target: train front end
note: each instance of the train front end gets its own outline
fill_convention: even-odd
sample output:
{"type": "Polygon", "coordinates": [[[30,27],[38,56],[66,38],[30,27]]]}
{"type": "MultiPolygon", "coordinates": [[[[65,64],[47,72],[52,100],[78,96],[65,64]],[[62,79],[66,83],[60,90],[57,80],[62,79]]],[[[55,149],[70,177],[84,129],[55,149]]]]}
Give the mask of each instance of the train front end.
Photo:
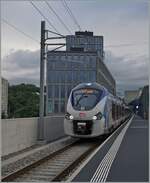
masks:
{"type": "Polygon", "coordinates": [[[64,128],[65,134],[66,134],[73,137],[88,138],[96,137],[101,135],[104,134],[105,126],[105,118],[104,109],[106,101],[106,97],[104,89],[97,84],[96,83],[92,84],[87,83],[89,84],[81,84],[76,87],[72,90],[68,100],[67,108],[67,112],[65,116],[64,123],[64,128]]]}

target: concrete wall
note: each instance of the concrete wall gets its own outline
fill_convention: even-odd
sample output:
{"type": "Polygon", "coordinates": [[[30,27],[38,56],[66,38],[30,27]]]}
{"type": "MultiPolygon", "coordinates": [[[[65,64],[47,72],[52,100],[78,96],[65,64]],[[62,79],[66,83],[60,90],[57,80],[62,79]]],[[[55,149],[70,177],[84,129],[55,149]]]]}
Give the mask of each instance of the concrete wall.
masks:
{"type": "MultiPolygon", "coordinates": [[[[38,118],[17,118],[15,119],[3,119],[2,122],[2,156],[7,155],[11,153],[19,151],[36,144],[37,142],[37,128],[38,118]]],[[[63,123],[63,116],[48,116],[50,117],[45,117],[44,123],[45,135],[45,140],[48,142],[53,141],[64,136],[63,123]]]]}
{"type": "Polygon", "coordinates": [[[52,116],[50,117],[45,117],[45,121],[44,119],[45,125],[44,124],[45,128],[45,138],[47,142],[49,142],[57,139],[64,136],[65,135],[64,132],[63,121],[64,117],[62,116],[52,116]]]}
{"type": "Polygon", "coordinates": [[[37,119],[39,118],[17,118],[15,119],[6,119],[2,120],[2,156],[5,155],[18,151],[31,146],[35,144],[37,139],[37,119]]]}

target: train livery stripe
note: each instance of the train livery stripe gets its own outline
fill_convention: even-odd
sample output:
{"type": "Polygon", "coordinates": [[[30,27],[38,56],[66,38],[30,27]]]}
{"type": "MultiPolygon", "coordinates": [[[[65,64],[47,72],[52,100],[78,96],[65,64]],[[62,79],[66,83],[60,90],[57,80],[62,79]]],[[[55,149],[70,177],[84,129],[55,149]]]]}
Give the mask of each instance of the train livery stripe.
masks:
{"type": "Polygon", "coordinates": [[[99,165],[95,173],[90,181],[91,182],[105,182],[107,178],[109,172],[112,164],[115,158],[121,144],[127,130],[133,118],[133,116],[128,123],[122,130],[121,132],[116,139],[107,153],[99,165]]]}

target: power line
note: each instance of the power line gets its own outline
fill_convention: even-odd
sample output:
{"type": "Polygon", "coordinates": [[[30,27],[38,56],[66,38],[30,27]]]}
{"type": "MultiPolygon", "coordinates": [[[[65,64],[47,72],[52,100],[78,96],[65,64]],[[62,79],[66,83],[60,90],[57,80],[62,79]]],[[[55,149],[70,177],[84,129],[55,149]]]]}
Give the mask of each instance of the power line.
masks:
{"type": "Polygon", "coordinates": [[[70,30],[60,17],[56,12],[50,5],[46,0],[45,2],[49,8],[56,16],[61,23],[70,34],[72,34],[70,30]]]}
{"type": "Polygon", "coordinates": [[[31,37],[33,36],[31,36],[18,28],[12,24],[7,21],[8,20],[2,19],[2,21],[17,31],[21,33],[25,36],[40,44],[41,43],[37,40],[33,38],[31,37]]]}
{"type": "Polygon", "coordinates": [[[67,4],[65,0],[62,0],[62,3],[65,8],[72,19],[79,29],[81,32],[81,27],[77,21],[71,10],[67,4]]]}
{"type": "Polygon", "coordinates": [[[73,13],[67,4],[65,0],[62,1],[64,6],[72,19],[79,29],[81,32],[81,27],[77,21],[73,13]]]}
{"type": "Polygon", "coordinates": [[[45,16],[35,4],[31,1],[29,1],[31,4],[38,12],[48,23],[59,35],[60,33],[59,32],[55,27],[48,19],[46,16],[45,18],[45,16]]]}

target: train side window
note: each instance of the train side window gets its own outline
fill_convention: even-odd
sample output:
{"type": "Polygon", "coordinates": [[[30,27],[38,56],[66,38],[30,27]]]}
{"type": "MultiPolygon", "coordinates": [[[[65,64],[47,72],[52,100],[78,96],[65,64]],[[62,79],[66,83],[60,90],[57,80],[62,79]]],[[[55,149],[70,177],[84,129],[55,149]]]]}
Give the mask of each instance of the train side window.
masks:
{"type": "Polygon", "coordinates": [[[119,117],[119,107],[120,106],[116,105],[116,117],[117,115],[116,119],[120,118],[119,117]]]}
{"type": "Polygon", "coordinates": [[[124,116],[124,107],[122,107],[122,116],[124,116]]]}
{"type": "Polygon", "coordinates": [[[115,103],[115,120],[117,120],[117,105],[115,103]]]}
{"type": "Polygon", "coordinates": [[[119,104],[119,119],[121,116],[121,106],[119,104]]]}
{"type": "Polygon", "coordinates": [[[115,120],[115,105],[116,104],[112,103],[112,119],[115,120]]]}

